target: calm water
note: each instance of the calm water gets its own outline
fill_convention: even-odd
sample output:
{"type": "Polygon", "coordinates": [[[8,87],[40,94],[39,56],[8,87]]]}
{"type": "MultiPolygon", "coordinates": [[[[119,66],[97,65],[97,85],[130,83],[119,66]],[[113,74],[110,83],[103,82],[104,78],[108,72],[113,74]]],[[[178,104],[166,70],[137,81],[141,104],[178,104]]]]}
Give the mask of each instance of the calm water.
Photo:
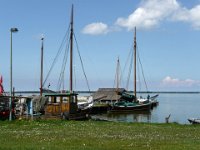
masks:
{"type": "Polygon", "coordinates": [[[153,109],[150,113],[139,113],[135,114],[131,113],[128,114],[110,113],[100,115],[102,118],[114,121],[131,122],[145,122],[160,123],[164,123],[165,121],[165,117],[169,116],[170,113],[171,115],[169,119],[169,122],[176,122],[182,124],[187,124],[189,123],[187,119],[190,118],[200,118],[200,94],[159,94],[158,101],[159,101],[159,105],[153,109]]]}

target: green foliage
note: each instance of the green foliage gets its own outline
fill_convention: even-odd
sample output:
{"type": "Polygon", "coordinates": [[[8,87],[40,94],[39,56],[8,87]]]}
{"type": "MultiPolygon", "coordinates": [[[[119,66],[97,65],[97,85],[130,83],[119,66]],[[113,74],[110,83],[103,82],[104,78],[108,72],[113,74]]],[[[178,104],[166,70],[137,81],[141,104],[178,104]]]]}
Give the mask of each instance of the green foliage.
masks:
{"type": "Polygon", "coordinates": [[[9,149],[19,149],[24,150],[28,149],[39,150],[52,150],[58,149],[81,150],[105,150],[109,149],[118,150],[130,150],[135,149],[140,150],[145,149],[160,149],[169,150],[176,149],[180,150],[195,149],[200,149],[200,126],[189,125],[169,124],[160,124],[138,123],[124,123],[96,121],[73,121],[51,120],[27,121],[20,120],[22,121],[15,121],[11,122],[7,121],[0,121],[0,149],[4,150],[9,149]]]}

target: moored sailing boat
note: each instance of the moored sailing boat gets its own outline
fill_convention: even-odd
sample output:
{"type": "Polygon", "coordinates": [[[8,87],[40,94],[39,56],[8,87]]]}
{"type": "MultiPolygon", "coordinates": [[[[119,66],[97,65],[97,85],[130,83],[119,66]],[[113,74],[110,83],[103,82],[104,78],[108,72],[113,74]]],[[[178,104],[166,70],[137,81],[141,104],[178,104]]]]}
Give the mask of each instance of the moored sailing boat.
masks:
{"type": "Polygon", "coordinates": [[[125,91],[120,93],[119,91],[118,94],[121,95],[120,99],[113,105],[111,111],[119,112],[122,111],[149,111],[151,107],[151,103],[148,99],[142,102],[139,101],[137,97],[136,86],[137,86],[136,83],[136,49],[137,45],[136,40],[136,29],[135,27],[134,42],[134,95],[131,94],[125,91]]]}
{"type": "Polygon", "coordinates": [[[68,92],[58,93],[51,93],[43,94],[47,97],[49,97],[49,101],[50,101],[47,105],[45,109],[45,116],[48,117],[60,117],[64,119],[74,120],[78,120],[87,119],[87,113],[89,113],[85,110],[79,109],[77,99],[78,93],[74,92],[73,89],[73,39],[74,35],[73,26],[73,4],[72,7],[71,13],[70,30],[70,71],[70,78],[69,83],[70,81],[70,87],[68,92]]]}

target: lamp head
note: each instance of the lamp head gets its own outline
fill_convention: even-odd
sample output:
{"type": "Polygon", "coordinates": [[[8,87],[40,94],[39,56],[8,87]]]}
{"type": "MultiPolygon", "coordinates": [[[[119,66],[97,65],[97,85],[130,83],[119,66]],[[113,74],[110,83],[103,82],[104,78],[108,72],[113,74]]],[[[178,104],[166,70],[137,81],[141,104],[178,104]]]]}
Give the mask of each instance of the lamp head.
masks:
{"type": "Polygon", "coordinates": [[[10,31],[13,32],[18,32],[18,28],[11,28],[10,31]]]}

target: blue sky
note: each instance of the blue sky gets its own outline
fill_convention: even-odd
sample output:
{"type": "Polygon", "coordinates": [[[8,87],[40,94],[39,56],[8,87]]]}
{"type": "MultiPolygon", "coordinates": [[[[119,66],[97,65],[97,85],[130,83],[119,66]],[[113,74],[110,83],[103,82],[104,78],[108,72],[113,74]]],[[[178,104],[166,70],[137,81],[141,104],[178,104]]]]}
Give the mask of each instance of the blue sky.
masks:
{"type": "MultiPolygon", "coordinates": [[[[91,89],[95,90],[101,87],[113,87],[115,76],[117,57],[119,57],[123,69],[129,52],[133,43],[133,28],[137,25],[137,39],[140,56],[142,62],[146,80],[150,91],[199,91],[200,87],[200,71],[199,67],[200,59],[200,47],[199,43],[200,35],[200,0],[194,0],[108,0],[58,0],[60,1],[52,0],[33,0],[29,1],[25,0],[0,0],[0,73],[3,77],[5,90],[9,90],[10,44],[10,27],[17,27],[19,32],[13,34],[13,84],[17,90],[38,90],[39,86],[40,66],[40,51],[41,43],[40,38],[43,33],[45,38],[44,45],[45,54],[44,67],[44,74],[46,75],[57,52],[69,24],[71,4],[74,3],[74,28],[79,48],[91,89]]],[[[77,59],[75,65],[76,82],[75,89],[80,90],[87,90],[84,77],[77,59]]],[[[61,66],[58,60],[48,80],[51,84],[51,88],[55,90],[61,66]]],[[[68,88],[68,75],[66,72],[66,88],[68,88]]]]}

